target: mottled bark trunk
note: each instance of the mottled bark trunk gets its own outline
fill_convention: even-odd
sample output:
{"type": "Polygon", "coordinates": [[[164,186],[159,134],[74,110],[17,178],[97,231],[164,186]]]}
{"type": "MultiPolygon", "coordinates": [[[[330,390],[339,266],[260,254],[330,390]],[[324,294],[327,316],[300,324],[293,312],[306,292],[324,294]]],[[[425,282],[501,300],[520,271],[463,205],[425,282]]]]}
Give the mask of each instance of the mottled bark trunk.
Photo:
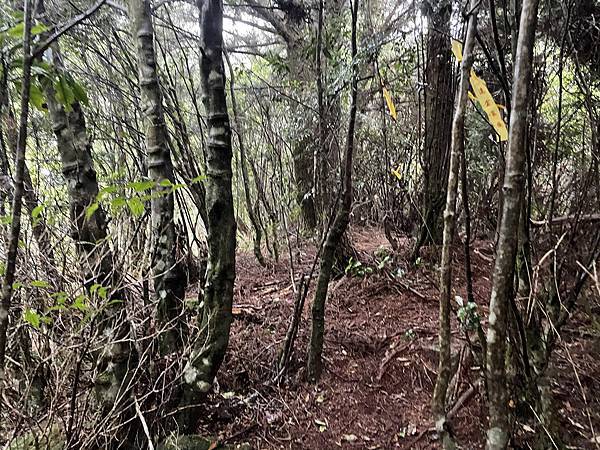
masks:
{"type": "Polygon", "coordinates": [[[358,78],[356,61],[357,49],[357,32],[356,28],[358,13],[358,0],[353,0],[352,12],[351,50],[352,62],[351,97],[349,122],[342,175],[342,195],[334,221],[327,235],[321,258],[320,268],[312,308],[312,320],[311,337],[308,350],[307,373],[309,381],[314,382],[319,380],[322,370],[322,355],[324,339],[325,319],[325,308],[329,283],[334,262],[335,252],[345,232],[349,222],[349,217],[352,204],[352,179],[354,144],[354,137],[356,120],[358,85],[358,78]]]}
{"type": "MultiPolygon", "coordinates": [[[[438,375],[432,401],[432,410],[437,429],[442,437],[444,448],[454,448],[453,436],[446,419],[446,404],[447,390],[452,374],[451,351],[450,309],[452,286],[451,249],[454,239],[456,223],[456,208],[460,160],[464,152],[464,124],[468,97],[469,75],[474,59],[473,51],[477,24],[477,10],[472,10],[468,20],[468,24],[461,67],[461,75],[456,107],[452,126],[450,162],[444,221],[442,254],[441,258],[439,319],[440,323],[439,340],[440,349],[438,375]]],[[[470,8],[474,8],[478,2],[472,0],[470,8]]]]}
{"type": "Polygon", "coordinates": [[[151,266],[157,309],[157,319],[161,329],[159,337],[159,346],[161,354],[168,354],[177,350],[181,343],[182,325],[180,319],[186,285],[185,276],[176,259],[176,233],[174,219],[174,197],[171,186],[174,182],[173,168],[168,139],[168,133],[163,112],[161,88],[158,80],[150,0],[129,0],[129,8],[133,37],[137,53],[138,73],[142,110],[144,114],[148,175],[156,184],[151,202],[152,246],[151,266]]]}
{"type": "Polygon", "coordinates": [[[436,2],[425,0],[423,7],[429,22],[427,46],[427,65],[425,71],[425,138],[422,153],[423,184],[422,199],[422,223],[418,233],[414,255],[416,259],[420,247],[428,243],[441,243],[443,230],[442,215],[448,179],[453,103],[451,49],[449,36],[452,3],[447,0],[436,2]]]}
{"type": "Polygon", "coordinates": [[[229,334],[232,317],[231,313],[235,270],[236,227],[234,215],[232,191],[232,157],[231,134],[225,94],[225,75],[222,57],[223,45],[222,31],[223,5],[221,0],[206,0],[197,2],[200,9],[201,47],[201,74],[203,100],[208,120],[206,199],[208,222],[207,236],[209,255],[201,321],[200,325],[201,335],[198,339],[184,374],[184,378],[190,399],[209,390],[222,362],[229,343],[229,334]]]}
{"type": "Polygon", "coordinates": [[[504,198],[497,251],[494,267],[487,339],[487,373],[489,400],[489,425],[486,448],[490,450],[503,449],[507,447],[510,434],[508,416],[508,404],[505,368],[506,336],[508,309],[511,299],[514,295],[513,284],[521,208],[522,191],[524,187],[524,172],[526,155],[525,140],[526,136],[528,101],[538,5],[539,0],[524,0],[522,6],[514,72],[509,133],[509,140],[506,158],[506,168],[503,189],[504,198]]]}

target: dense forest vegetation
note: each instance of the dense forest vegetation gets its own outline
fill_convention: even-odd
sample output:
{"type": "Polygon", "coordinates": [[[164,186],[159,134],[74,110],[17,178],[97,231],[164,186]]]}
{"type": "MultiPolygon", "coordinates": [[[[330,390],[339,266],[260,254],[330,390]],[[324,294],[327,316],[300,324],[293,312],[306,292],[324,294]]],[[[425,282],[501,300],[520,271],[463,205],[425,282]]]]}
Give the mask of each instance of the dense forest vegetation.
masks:
{"type": "Polygon", "coordinates": [[[4,449],[249,449],[536,448],[600,448],[600,1],[589,0],[0,0],[0,447],[4,449]]]}

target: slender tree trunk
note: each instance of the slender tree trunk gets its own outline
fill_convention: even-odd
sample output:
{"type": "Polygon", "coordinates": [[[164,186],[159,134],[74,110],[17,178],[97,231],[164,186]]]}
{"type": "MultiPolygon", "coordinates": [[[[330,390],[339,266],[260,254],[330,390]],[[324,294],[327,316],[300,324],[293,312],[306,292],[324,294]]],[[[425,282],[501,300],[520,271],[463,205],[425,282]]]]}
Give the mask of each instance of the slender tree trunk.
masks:
{"type": "Polygon", "coordinates": [[[223,53],[229,68],[230,78],[229,83],[233,116],[238,138],[240,154],[240,162],[244,194],[245,204],[249,219],[254,230],[253,243],[255,257],[261,266],[265,267],[266,263],[261,248],[262,230],[254,209],[252,203],[250,192],[250,182],[248,170],[248,163],[246,157],[246,151],[244,141],[242,124],[239,115],[234,88],[234,72],[227,53],[223,53]]]}
{"type": "Polygon", "coordinates": [[[444,448],[454,448],[453,436],[446,419],[446,399],[448,386],[452,375],[451,350],[450,310],[452,277],[451,254],[451,248],[453,243],[456,223],[456,207],[460,162],[461,156],[464,152],[464,124],[468,97],[469,73],[473,63],[473,52],[477,22],[476,0],[472,0],[469,7],[473,9],[468,19],[467,35],[465,41],[460,82],[457,98],[457,103],[452,126],[450,163],[444,220],[444,226],[440,278],[440,307],[439,311],[440,329],[439,339],[440,351],[438,375],[433,396],[432,407],[436,428],[442,437],[444,448]]]}
{"type": "Polygon", "coordinates": [[[524,0],[522,7],[513,80],[512,103],[513,109],[510,117],[509,140],[506,158],[506,167],[503,190],[504,198],[495,263],[494,267],[487,339],[487,373],[489,400],[489,425],[486,448],[490,450],[498,450],[507,448],[510,435],[508,415],[508,404],[505,368],[506,334],[509,304],[514,295],[513,286],[522,195],[526,154],[526,135],[528,102],[538,6],[539,0],[524,0]]]}
{"type": "Polygon", "coordinates": [[[32,63],[31,50],[31,37],[32,7],[31,0],[25,0],[23,40],[23,66],[18,142],[15,160],[15,186],[13,198],[12,217],[6,259],[5,273],[2,286],[0,306],[0,398],[3,398],[5,375],[5,364],[9,318],[16,268],[19,241],[21,226],[21,214],[24,189],[23,177],[25,165],[25,158],[29,109],[29,100],[31,80],[31,67],[32,63]]]}
{"type": "Polygon", "coordinates": [[[236,225],[234,215],[232,188],[232,157],[231,134],[225,94],[225,77],[222,52],[223,46],[222,30],[223,12],[222,0],[204,0],[197,3],[200,10],[201,47],[202,51],[201,64],[201,74],[203,101],[208,119],[207,162],[206,200],[208,220],[207,238],[209,250],[209,255],[201,321],[200,325],[201,333],[185,371],[184,376],[190,400],[210,389],[227,350],[232,316],[231,314],[235,269],[236,225]]]}
{"type": "MultiPolygon", "coordinates": [[[[47,224],[45,211],[39,209],[41,206],[33,186],[30,173],[26,163],[24,167],[23,180],[24,185],[23,202],[28,213],[31,224],[33,235],[37,243],[40,254],[44,261],[44,267],[47,271],[47,275],[52,286],[58,282],[60,277],[58,272],[53,249],[50,230],[47,224]]],[[[0,121],[2,118],[6,126],[7,145],[13,157],[16,157],[18,137],[18,127],[12,111],[4,112],[4,105],[0,105],[0,121]]],[[[1,174],[8,177],[7,171],[1,174]]]]}
{"type": "Polygon", "coordinates": [[[174,182],[173,168],[168,141],[168,133],[164,117],[161,88],[158,80],[150,0],[129,0],[129,11],[138,60],[138,71],[142,108],[144,112],[148,175],[150,179],[156,183],[151,201],[152,247],[151,267],[155,294],[158,310],[158,322],[163,328],[159,338],[160,354],[168,354],[177,350],[181,343],[181,326],[179,318],[182,310],[186,285],[185,276],[176,259],[176,233],[174,219],[174,195],[171,187],[174,182]]]}
{"type": "Polygon", "coordinates": [[[312,322],[311,337],[308,352],[307,372],[309,381],[314,382],[319,380],[322,370],[322,355],[324,339],[325,317],[325,307],[328,290],[336,249],[342,238],[349,223],[349,217],[352,204],[352,179],[354,144],[354,137],[356,120],[358,85],[358,78],[356,61],[357,49],[357,31],[356,27],[358,14],[358,0],[354,0],[352,6],[351,52],[352,63],[351,97],[349,122],[342,177],[342,191],[341,198],[335,218],[327,236],[323,250],[315,294],[312,307],[312,322]]]}

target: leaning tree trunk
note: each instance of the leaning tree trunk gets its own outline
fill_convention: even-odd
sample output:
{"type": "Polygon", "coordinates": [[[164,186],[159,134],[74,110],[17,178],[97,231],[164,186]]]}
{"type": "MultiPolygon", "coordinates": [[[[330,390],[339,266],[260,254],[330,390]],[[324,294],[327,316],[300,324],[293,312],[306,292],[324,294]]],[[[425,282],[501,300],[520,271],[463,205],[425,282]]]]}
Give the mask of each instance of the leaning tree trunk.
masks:
{"type": "Polygon", "coordinates": [[[451,254],[451,247],[453,243],[456,223],[456,208],[460,159],[464,152],[464,129],[465,115],[468,97],[469,73],[472,66],[474,57],[473,52],[477,22],[476,0],[471,0],[471,6],[472,10],[469,17],[463,59],[461,66],[461,75],[456,108],[452,126],[450,165],[448,180],[448,186],[444,216],[444,226],[440,276],[439,337],[440,353],[438,375],[434,391],[432,403],[432,410],[437,430],[442,437],[444,448],[455,448],[452,433],[447,423],[446,410],[447,389],[452,375],[451,352],[450,307],[452,279],[451,254]]]}
{"type": "Polygon", "coordinates": [[[206,201],[208,221],[207,226],[209,254],[200,327],[201,331],[184,375],[189,401],[209,390],[222,362],[229,343],[229,335],[232,318],[231,314],[235,268],[236,227],[234,215],[232,188],[232,157],[231,134],[225,94],[225,76],[222,56],[223,50],[222,25],[223,17],[222,0],[199,0],[202,58],[200,64],[203,100],[208,120],[206,201]]]}
{"type": "Polygon", "coordinates": [[[352,178],[354,143],[354,137],[357,107],[358,78],[356,61],[357,49],[357,32],[356,28],[358,12],[358,0],[354,0],[352,7],[352,20],[351,43],[352,69],[350,114],[342,178],[342,197],[333,223],[327,235],[321,259],[319,274],[312,309],[312,322],[311,337],[308,352],[307,373],[309,381],[314,382],[319,380],[322,370],[322,355],[324,339],[325,317],[325,307],[329,284],[335,257],[335,251],[342,238],[349,223],[349,219],[352,202],[352,178]]]}
{"type": "Polygon", "coordinates": [[[494,266],[487,339],[487,374],[489,398],[489,425],[486,448],[490,450],[503,449],[507,447],[510,434],[508,415],[508,404],[505,367],[506,337],[508,306],[514,294],[513,285],[522,197],[521,193],[524,187],[524,171],[526,155],[526,133],[529,86],[532,68],[533,48],[539,0],[523,0],[517,47],[513,81],[512,102],[513,109],[510,117],[509,140],[506,158],[506,167],[503,190],[504,194],[503,210],[499,230],[499,238],[494,266]]]}
{"type": "Polygon", "coordinates": [[[180,318],[186,286],[185,276],[176,259],[176,233],[174,219],[174,197],[172,189],[174,178],[168,139],[168,134],[162,104],[162,95],[157,73],[154,45],[154,31],[152,21],[150,0],[129,0],[129,11],[138,59],[138,71],[142,109],[144,113],[148,174],[150,179],[156,183],[151,201],[152,235],[152,252],[151,265],[155,295],[158,308],[158,322],[163,328],[158,339],[161,354],[168,354],[177,350],[181,342],[180,318]]]}
{"type": "Polygon", "coordinates": [[[452,4],[449,0],[437,1],[425,0],[423,7],[430,23],[427,44],[427,66],[425,72],[426,83],[425,96],[425,139],[422,151],[423,184],[422,199],[422,223],[418,233],[413,258],[416,259],[421,246],[429,243],[440,244],[443,229],[442,216],[448,178],[453,102],[451,50],[449,35],[452,4]]]}

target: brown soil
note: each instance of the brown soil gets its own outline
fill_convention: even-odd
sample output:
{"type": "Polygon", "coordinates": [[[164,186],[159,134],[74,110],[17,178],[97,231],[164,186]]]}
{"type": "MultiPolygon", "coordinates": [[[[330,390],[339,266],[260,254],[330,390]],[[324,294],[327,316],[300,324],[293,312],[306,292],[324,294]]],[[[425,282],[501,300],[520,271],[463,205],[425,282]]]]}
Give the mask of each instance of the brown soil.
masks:
{"type": "MultiPolygon", "coordinates": [[[[260,268],[251,254],[238,254],[233,328],[229,351],[218,381],[218,389],[207,401],[205,419],[199,424],[199,433],[217,435],[220,442],[249,442],[256,449],[353,449],[440,448],[432,427],[429,406],[437,369],[438,292],[434,254],[425,255],[419,267],[409,269],[405,262],[410,251],[410,241],[406,239],[387,272],[400,268],[405,272],[399,282],[381,271],[364,277],[342,277],[332,281],[327,306],[326,341],[324,353],[325,369],[321,382],[315,387],[304,382],[304,366],[310,323],[311,292],[308,296],[288,377],[278,385],[272,382],[275,374],[274,365],[292,314],[295,295],[290,278],[289,261],[285,260],[267,269],[260,268]]],[[[596,448],[590,439],[600,435],[600,375],[598,338],[578,331],[590,329],[582,318],[563,337],[564,342],[553,358],[553,371],[559,377],[552,387],[559,402],[561,424],[567,442],[575,448],[596,448]]],[[[483,448],[486,413],[479,391],[475,390],[452,419],[459,443],[468,449],[483,448]]],[[[489,299],[491,264],[491,244],[483,241],[475,243],[472,257],[475,298],[485,318],[489,299]]],[[[352,240],[363,261],[373,263],[375,254],[380,247],[391,249],[382,232],[374,229],[353,230],[352,240]]],[[[459,382],[452,389],[454,402],[478,381],[478,363],[466,356],[461,363],[459,382]]],[[[454,284],[457,294],[466,299],[462,252],[457,248],[454,263],[454,284]]],[[[315,248],[306,248],[295,263],[296,277],[309,272],[314,258],[315,248]]],[[[454,350],[457,355],[466,345],[466,339],[455,320],[453,326],[454,350]]],[[[516,425],[524,449],[535,435],[531,427],[516,425]]]]}

